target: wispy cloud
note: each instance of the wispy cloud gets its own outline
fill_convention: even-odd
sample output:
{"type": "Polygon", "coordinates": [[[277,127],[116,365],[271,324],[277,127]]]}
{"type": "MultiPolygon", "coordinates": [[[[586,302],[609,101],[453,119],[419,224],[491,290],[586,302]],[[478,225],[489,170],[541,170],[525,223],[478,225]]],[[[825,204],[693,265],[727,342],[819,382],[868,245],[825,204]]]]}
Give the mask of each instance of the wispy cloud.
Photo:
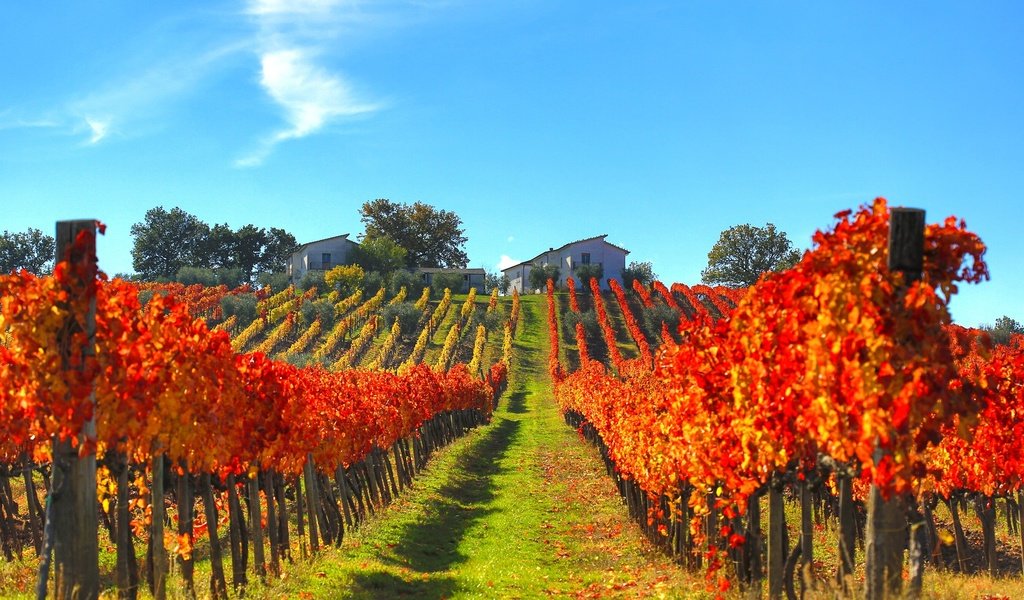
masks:
{"type": "Polygon", "coordinates": [[[37,117],[38,118],[29,118],[15,117],[11,109],[0,110],[0,130],[23,129],[53,128],[60,126],[60,122],[54,119],[37,117]]]}
{"type": "Polygon", "coordinates": [[[263,137],[253,151],[235,161],[237,167],[253,167],[261,165],[281,142],[305,137],[320,131],[331,123],[342,118],[368,114],[381,109],[381,103],[360,99],[343,75],[330,70],[318,62],[326,42],[334,37],[336,24],[344,20],[348,11],[358,12],[354,3],[338,0],[251,0],[245,12],[255,19],[260,31],[259,57],[261,88],[282,111],[286,126],[263,137]]]}
{"type": "Polygon", "coordinates": [[[35,110],[35,116],[13,118],[11,110],[0,112],[0,130],[20,128],[51,128],[80,139],[83,146],[94,146],[109,139],[114,132],[130,138],[142,131],[163,128],[168,120],[165,116],[177,101],[192,94],[204,79],[221,67],[226,59],[252,47],[252,40],[220,40],[200,49],[179,45],[162,49],[159,60],[150,64],[123,67],[124,73],[97,84],[91,90],[72,94],[67,98],[49,107],[36,107],[22,110],[23,114],[35,110]]]}
{"type": "Polygon", "coordinates": [[[285,15],[308,14],[323,14],[329,12],[341,3],[341,0],[254,0],[247,6],[247,13],[255,15],[285,15]]]}
{"type": "Polygon", "coordinates": [[[110,126],[110,120],[91,117],[85,117],[85,121],[91,132],[91,136],[87,144],[93,145],[97,144],[107,136],[110,126]]]}

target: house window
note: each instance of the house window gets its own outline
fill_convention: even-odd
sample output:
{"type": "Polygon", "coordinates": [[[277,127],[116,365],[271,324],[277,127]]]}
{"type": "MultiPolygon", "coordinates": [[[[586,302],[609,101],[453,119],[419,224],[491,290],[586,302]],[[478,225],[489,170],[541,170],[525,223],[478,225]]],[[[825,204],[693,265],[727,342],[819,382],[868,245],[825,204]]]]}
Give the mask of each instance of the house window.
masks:
{"type": "Polygon", "coordinates": [[[330,266],[331,262],[331,253],[322,253],[322,266],[325,270],[330,266]]]}
{"type": "Polygon", "coordinates": [[[591,257],[590,253],[582,253],[581,258],[581,263],[585,265],[591,264],[591,257]]]}

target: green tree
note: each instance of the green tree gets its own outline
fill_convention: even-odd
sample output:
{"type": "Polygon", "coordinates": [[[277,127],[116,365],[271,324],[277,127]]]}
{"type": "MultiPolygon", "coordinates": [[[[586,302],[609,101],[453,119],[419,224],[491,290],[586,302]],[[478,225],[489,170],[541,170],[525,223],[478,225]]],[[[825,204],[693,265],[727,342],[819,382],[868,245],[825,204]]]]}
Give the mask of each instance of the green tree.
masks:
{"type": "Polygon", "coordinates": [[[17,269],[23,269],[38,275],[49,274],[52,270],[55,253],[55,241],[53,237],[46,235],[39,229],[30,228],[23,232],[10,232],[6,230],[0,236],[0,272],[8,273],[17,269]]]}
{"type": "Polygon", "coordinates": [[[348,263],[361,266],[365,271],[376,271],[385,276],[406,266],[407,251],[386,235],[371,238],[365,238],[362,243],[352,248],[348,257],[348,263]]]}
{"type": "Polygon", "coordinates": [[[176,207],[168,211],[159,206],[147,211],[143,222],[133,224],[130,231],[134,239],[132,253],[134,270],[145,280],[154,280],[160,278],[172,278],[184,266],[204,267],[208,264],[203,258],[206,243],[210,230],[209,226],[197,217],[176,207]]]}
{"type": "Polygon", "coordinates": [[[595,278],[598,280],[599,284],[604,275],[603,266],[599,264],[581,264],[576,266],[574,270],[577,283],[581,285],[584,292],[589,292],[590,288],[590,279],[595,278]]]}
{"type": "Polygon", "coordinates": [[[291,255],[299,246],[295,237],[284,229],[272,227],[265,233],[265,241],[261,251],[260,257],[256,264],[258,272],[283,272],[286,264],[291,255]]]}
{"type": "Polygon", "coordinates": [[[544,289],[548,279],[552,279],[557,286],[560,275],[560,269],[555,265],[533,265],[528,276],[529,283],[531,289],[538,290],[544,289]]]}
{"type": "Polygon", "coordinates": [[[708,254],[708,267],[701,272],[703,282],[710,285],[720,284],[732,287],[741,287],[753,285],[763,273],[770,271],[782,271],[795,265],[800,259],[800,252],[794,248],[784,232],[778,231],[773,224],[769,223],[764,227],[757,227],[746,224],[734,226],[722,232],[719,239],[708,254]]]}
{"type": "Polygon", "coordinates": [[[407,291],[407,297],[417,299],[426,285],[421,275],[412,272],[404,269],[398,269],[391,273],[387,278],[387,283],[388,293],[393,296],[398,294],[401,288],[405,287],[407,291]]]}
{"type": "Polygon", "coordinates": [[[461,218],[454,212],[439,209],[419,201],[410,205],[393,202],[387,199],[378,199],[363,204],[360,210],[361,219],[365,227],[363,241],[386,236],[406,250],[405,265],[412,269],[418,267],[465,268],[469,258],[464,249],[467,239],[464,234],[461,218]]]}
{"type": "Polygon", "coordinates": [[[403,335],[410,335],[414,333],[419,322],[422,312],[415,308],[414,304],[410,302],[402,302],[386,306],[382,311],[382,322],[387,324],[394,323],[397,317],[399,322],[400,330],[403,335]]]}
{"type": "Polygon", "coordinates": [[[641,262],[633,261],[621,272],[622,284],[625,289],[632,289],[634,279],[643,285],[647,286],[657,279],[657,277],[650,262],[641,262]]]}
{"type": "Polygon", "coordinates": [[[134,268],[142,281],[160,278],[173,278],[182,267],[194,267],[232,274],[229,278],[235,279],[235,268],[241,273],[241,279],[250,282],[262,273],[283,272],[288,257],[298,246],[294,236],[282,229],[274,228],[266,229],[247,224],[234,231],[226,224],[218,224],[211,227],[199,218],[176,207],[168,211],[159,206],[147,211],[143,222],[134,224],[130,230],[134,240],[132,252],[134,268]]]}
{"type": "Polygon", "coordinates": [[[453,294],[468,292],[465,288],[465,281],[462,275],[455,273],[435,273],[431,279],[432,292],[434,296],[440,298],[446,288],[451,290],[453,294]]]}
{"type": "Polygon", "coordinates": [[[980,328],[988,333],[993,343],[999,345],[1004,345],[1009,344],[1012,336],[1017,335],[1024,334],[1024,326],[1014,319],[1005,315],[995,320],[995,325],[982,325],[980,328]]]}
{"type": "Polygon", "coordinates": [[[489,292],[495,288],[497,288],[502,295],[507,294],[508,290],[511,285],[511,282],[507,274],[501,273],[487,272],[485,275],[485,291],[489,292]]]}

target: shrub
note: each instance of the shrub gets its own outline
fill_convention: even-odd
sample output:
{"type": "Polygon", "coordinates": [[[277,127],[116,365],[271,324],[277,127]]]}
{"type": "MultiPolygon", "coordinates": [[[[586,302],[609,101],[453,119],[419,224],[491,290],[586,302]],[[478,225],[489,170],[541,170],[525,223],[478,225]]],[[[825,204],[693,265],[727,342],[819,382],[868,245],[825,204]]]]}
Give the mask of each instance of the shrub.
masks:
{"type": "Polygon", "coordinates": [[[403,269],[399,269],[390,274],[388,278],[388,291],[391,296],[397,295],[402,287],[406,287],[408,297],[418,298],[426,285],[422,278],[407,270],[403,269]]]}
{"type": "Polygon", "coordinates": [[[186,285],[193,285],[197,284],[209,287],[218,285],[216,274],[210,269],[198,267],[184,266],[179,269],[175,275],[174,280],[186,285]]]}
{"type": "Polygon", "coordinates": [[[257,282],[262,286],[270,288],[272,295],[280,292],[287,288],[290,284],[287,275],[283,272],[266,272],[258,274],[257,278],[257,282]]]}
{"type": "Polygon", "coordinates": [[[227,295],[221,298],[220,302],[224,319],[234,316],[237,318],[239,327],[245,327],[253,321],[257,315],[257,300],[255,295],[251,294],[239,294],[235,295],[227,295]]]}
{"type": "Polygon", "coordinates": [[[315,287],[322,292],[325,288],[325,272],[318,270],[310,270],[304,275],[298,284],[299,289],[306,291],[315,287]]]}
{"type": "Polygon", "coordinates": [[[432,278],[431,285],[433,292],[438,296],[442,295],[445,288],[450,289],[453,294],[466,293],[465,281],[462,275],[455,273],[435,273],[432,278]]]}
{"type": "Polygon", "coordinates": [[[414,333],[414,332],[422,314],[420,310],[416,309],[413,303],[405,302],[401,302],[384,307],[382,314],[382,323],[393,323],[397,318],[402,334],[407,335],[414,333]]]}
{"type": "Polygon", "coordinates": [[[326,330],[333,326],[335,317],[335,309],[333,304],[324,298],[313,302],[304,302],[300,310],[303,321],[307,326],[312,323],[319,317],[322,329],[326,330]]]}
{"type": "Polygon", "coordinates": [[[590,292],[590,279],[597,278],[599,285],[603,277],[603,266],[598,264],[582,264],[575,267],[575,275],[584,293],[590,292]]]}
{"type": "Polygon", "coordinates": [[[546,288],[546,283],[548,279],[552,279],[557,289],[560,275],[560,270],[558,266],[554,265],[534,265],[531,269],[528,277],[531,290],[541,290],[546,288]]]}
{"type": "Polygon", "coordinates": [[[361,287],[365,274],[364,269],[358,265],[341,265],[333,268],[325,273],[324,280],[325,284],[331,289],[336,290],[343,296],[348,296],[361,287]]]}

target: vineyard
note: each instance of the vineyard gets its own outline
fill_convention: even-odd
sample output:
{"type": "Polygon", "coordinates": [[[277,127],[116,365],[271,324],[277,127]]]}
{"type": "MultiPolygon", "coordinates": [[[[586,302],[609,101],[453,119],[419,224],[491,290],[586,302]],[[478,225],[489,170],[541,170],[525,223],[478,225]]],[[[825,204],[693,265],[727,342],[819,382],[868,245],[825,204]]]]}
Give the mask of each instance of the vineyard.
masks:
{"type": "MultiPolygon", "coordinates": [[[[1024,463],[1019,458],[1024,419],[1017,408],[1024,393],[1024,338],[994,347],[985,334],[951,324],[948,306],[959,286],[988,279],[983,243],[954,218],[922,228],[920,265],[892,263],[897,214],[881,198],[872,205],[839,214],[797,266],[744,289],[661,283],[577,281],[530,296],[379,289],[235,289],[109,280],[98,270],[93,227],[68,238],[52,278],[22,272],[0,277],[0,465],[0,547],[8,564],[31,565],[39,596],[94,597],[107,588],[120,597],[237,597],[285,578],[292,564],[324,556],[354,534],[386,530],[394,514],[422,510],[421,520],[443,522],[431,535],[471,528],[434,513],[457,485],[444,478],[448,468],[506,483],[502,493],[476,490],[445,509],[462,516],[471,502],[507,502],[474,517],[572,572],[560,588],[512,565],[490,566],[471,595],[638,595],[646,589],[678,594],[853,597],[920,596],[941,573],[1020,580],[1024,562],[1024,463]],[[592,574],[584,565],[627,544],[615,528],[595,542],[595,521],[604,511],[620,512],[666,561],[644,555],[642,567],[615,562],[592,574]],[[601,505],[596,478],[578,477],[586,447],[571,437],[590,442],[619,501],[601,505]],[[530,396],[550,397],[560,434],[544,430],[544,404],[530,396]],[[571,543],[589,534],[588,559],[572,563],[571,543]],[[524,509],[528,496],[545,505],[543,516],[501,514],[524,509]],[[545,449],[516,449],[528,427],[545,449]],[[543,531],[538,544],[526,527],[543,531]]],[[[381,553],[415,541],[432,557],[447,551],[415,537],[408,523],[381,553]]],[[[449,596],[469,588],[445,585],[411,588],[410,595],[449,596]]],[[[4,595],[31,593],[23,584],[0,581],[4,595]]]]}
{"type": "Polygon", "coordinates": [[[921,595],[924,568],[1001,575],[996,544],[997,507],[1003,505],[1008,534],[1018,536],[1001,553],[1017,559],[1009,571],[1019,578],[1024,537],[1018,442],[1024,424],[1017,408],[1024,393],[1024,339],[993,348],[983,333],[951,325],[946,305],[959,284],[987,279],[982,243],[953,219],[925,228],[923,273],[909,274],[887,268],[883,252],[890,227],[888,206],[881,200],[855,213],[840,213],[832,230],[817,234],[814,249],[794,268],[743,291],[678,284],[637,286],[629,294],[612,281],[614,303],[603,300],[595,280],[579,287],[570,279],[567,302],[548,285],[548,330],[553,341],[548,367],[567,422],[596,444],[631,514],[652,541],[692,569],[705,571],[712,589],[765,587],[770,597],[795,597],[816,590],[826,595],[899,594],[905,577],[910,596],[921,595]],[[982,542],[971,550],[962,522],[969,505],[977,514],[982,542]],[[827,521],[838,531],[835,548],[814,548],[815,531],[827,521]],[[791,545],[785,503],[788,498],[799,507],[791,545]],[[835,556],[835,571],[825,572],[820,557],[835,556]],[[939,507],[951,522],[937,523],[939,507]]]}
{"type": "Polygon", "coordinates": [[[404,288],[389,298],[384,289],[363,300],[359,291],[345,298],[290,288],[273,295],[256,293],[256,316],[247,323],[221,310],[225,296],[253,295],[251,290],[138,284],[107,280],[96,268],[94,233],[88,228],[78,234],[52,277],[39,278],[25,272],[3,277],[0,361],[3,460],[0,544],[7,561],[21,560],[27,548],[41,557],[39,594],[45,594],[52,551],[57,596],[96,596],[98,528],[102,525],[116,545],[116,588],[133,597],[142,578],[157,599],[167,596],[169,554],[176,558],[185,596],[194,596],[193,561],[203,537],[211,565],[210,596],[228,597],[223,555],[229,555],[231,589],[241,593],[249,579],[278,576],[282,561],[291,560],[296,536],[302,555],[342,542],[345,530],[378,511],[408,486],[436,450],[487,420],[505,385],[519,299],[478,303],[472,292],[457,306],[448,290],[438,302],[431,302],[427,290],[410,309],[417,316],[403,333],[398,319],[384,326],[383,316],[406,299],[404,288]],[[434,345],[421,341],[447,328],[434,369],[421,359],[434,345]],[[218,528],[227,524],[229,547],[222,550],[218,528]],[[136,544],[146,547],[140,574],[136,544]],[[317,360],[294,358],[310,347],[317,360]]]}

